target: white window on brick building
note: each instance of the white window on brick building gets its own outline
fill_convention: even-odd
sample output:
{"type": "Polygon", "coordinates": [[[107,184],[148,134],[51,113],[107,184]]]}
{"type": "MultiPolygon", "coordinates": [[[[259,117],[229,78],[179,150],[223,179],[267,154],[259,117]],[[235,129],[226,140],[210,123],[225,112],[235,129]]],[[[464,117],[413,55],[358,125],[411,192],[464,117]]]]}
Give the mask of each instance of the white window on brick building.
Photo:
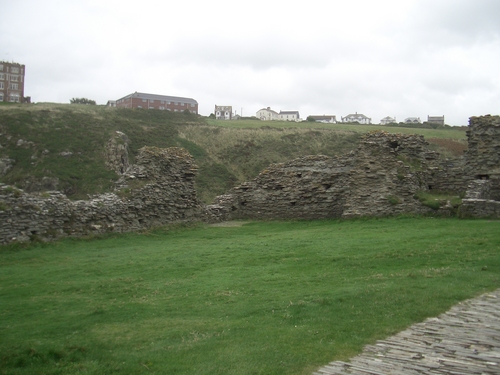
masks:
{"type": "Polygon", "coordinates": [[[11,75],[10,78],[11,81],[17,82],[18,80],[18,76],[16,75],[11,75]]]}
{"type": "Polygon", "coordinates": [[[4,73],[0,73],[0,80],[4,80],[5,78],[5,77],[4,73]]]}
{"type": "Polygon", "coordinates": [[[18,84],[16,83],[11,83],[10,85],[10,89],[14,90],[18,90],[18,84]]]}

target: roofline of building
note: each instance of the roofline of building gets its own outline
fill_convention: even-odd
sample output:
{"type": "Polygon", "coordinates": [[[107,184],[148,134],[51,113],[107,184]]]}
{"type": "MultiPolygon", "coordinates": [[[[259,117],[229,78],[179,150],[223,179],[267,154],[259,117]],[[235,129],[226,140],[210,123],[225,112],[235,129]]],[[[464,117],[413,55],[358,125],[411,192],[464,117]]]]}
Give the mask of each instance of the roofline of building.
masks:
{"type": "Polygon", "coordinates": [[[192,104],[197,104],[199,103],[195,100],[191,98],[171,96],[162,95],[154,94],[142,93],[138,92],[134,92],[119,99],[117,100],[122,100],[131,98],[135,98],[151,100],[159,100],[179,102],[187,103],[192,104]]]}
{"type": "Polygon", "coordinates": [[[277,112],[269,108],[263,108],[257,111],[258,112],[263,111],[263,110],[275,113],[275,114],[279,114],[277,112]]]}
{"type": "Polygon", "coordinates": [[[0,61],[0,64],[5,64],[16,65],[25,67],[24,66],[26,65],[19,63],[15,62],[3,61],[4,60],[0,61]]]}

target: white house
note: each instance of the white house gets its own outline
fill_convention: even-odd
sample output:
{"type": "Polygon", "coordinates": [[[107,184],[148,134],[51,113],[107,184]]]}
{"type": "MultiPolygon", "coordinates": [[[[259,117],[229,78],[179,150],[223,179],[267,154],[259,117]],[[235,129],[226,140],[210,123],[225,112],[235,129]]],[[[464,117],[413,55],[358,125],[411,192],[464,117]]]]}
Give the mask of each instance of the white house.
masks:
{"type": "Polygon", "coordinates": [[[356,123],[356,122],[360,124],[371,124],[371,118],[368,117],[362,114],[358,114],[357,112],[354,114],[350,114],[344,117],[340,117],[342,118],[342,122],[347,123],[356,123]]]}
{"type": "Polygon", "coordinates": [[[261,109],[256,113],[256,117],[263,121],[278,120],[279,118],[279,114],[275,111],[273,110],[269,107],[261,109]]]}
{"type": "Polygon", "coordinates": [[[404,120],[404,123],[421,123],[421,121],[419,117],[409,117],[404,120]]]}
{"type": "Polygon", "coordinates": [[[300,121],[300,116],[298,111],[280,111],[279,115],[278,115],[280,120],[287,121],[300,121]]]}
{"type": "Polygon", "coordinates": [[[396,118],[394,117],[387,116],[380,120],[380,124],[383,125],[391,124],[392,123],[396,123],[396,118]]]}
{"type": "Polygon", "coordinates": [[[311,115],[307,117],[313,119],[317,122],[326,123],[335,123],[337,122],[336,117],[336,115],[311,115]]]}
{"type": "Polygon", "coordinates": [[[215,105],[214,113],[216,119],[225,120],[231,120],[232,118],[232,106],[221,106],[215,105]]]}

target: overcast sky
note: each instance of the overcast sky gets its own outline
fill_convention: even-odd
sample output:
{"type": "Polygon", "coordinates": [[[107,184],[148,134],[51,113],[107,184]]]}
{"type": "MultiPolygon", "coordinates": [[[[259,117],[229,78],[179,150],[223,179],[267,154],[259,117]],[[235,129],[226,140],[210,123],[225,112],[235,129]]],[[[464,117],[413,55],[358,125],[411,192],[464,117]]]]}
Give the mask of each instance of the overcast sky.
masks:
{"type": "Polygon", "coordinates": [[[303,119],[312,114],[333,114],[340,118],[354,112],[365,114],[376,124],[385,116],[391,116],[402,122],[406,117],[420,117],[424,122],[428,115],[445,115],[446,124],[466,125],[470,116],[500,113],[500,0],[311,0],[298,2],[276,0],[230,1],[220,0],[164,1],[94,0],[0,0],[0,60],[17,62],[26,65],[25,94],[35,102],[68,102],[72,97],[88,97],[103,105],[110,99],[118,99],[135,91],[193,98],[198,101],[200,114],[208,115],[214,111],[214,105],[233,105],[233,111],[249,117],[265,106],[277,110],[298,110],[303,119]]]}

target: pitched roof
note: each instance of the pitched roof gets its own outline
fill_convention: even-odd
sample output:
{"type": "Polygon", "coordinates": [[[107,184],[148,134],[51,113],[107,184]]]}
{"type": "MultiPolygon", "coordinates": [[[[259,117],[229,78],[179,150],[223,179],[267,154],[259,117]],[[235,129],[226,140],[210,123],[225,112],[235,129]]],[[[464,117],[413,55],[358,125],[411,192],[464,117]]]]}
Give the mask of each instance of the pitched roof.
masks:
{"type": "Polygon", "coordinates": [[[356,113],[354,114],[350,114],[343,118],[359,118],[363,119],[364,118],[369,119],[368,117],[362,114],[358,114],[356,113]]]}
{"type": "Polygon", "coordinates": [[[336,115],[310,115],[307,117],[315,118],[313,119],[320,120],[336,118],[336,115]]]}
{"type": "Polygon", "coordinates": [[[256,112],[264,111],[273,112],[271,113],[278,114],[277,112],[273,110],[268,107],[267,108],[263,108],[256,112]]]}
{"type": "Polygon", "coordinates": [[[279,115],[280,114],[297,114],[298,116],[299,112],[299,111],[280,111],[279,115]]]}
{"type": "Polygon", "coordinates": [[[136,98],[150,100],[161,100],[174,102],[178,102],[192,104],[198,104],[197,101],[191,98],[179,97],[173,96],[169,96],[153,94],[135,92],[133,93],[128,95],[124,97],[119,99],[120,100],[132,98],[136,98]]]}

